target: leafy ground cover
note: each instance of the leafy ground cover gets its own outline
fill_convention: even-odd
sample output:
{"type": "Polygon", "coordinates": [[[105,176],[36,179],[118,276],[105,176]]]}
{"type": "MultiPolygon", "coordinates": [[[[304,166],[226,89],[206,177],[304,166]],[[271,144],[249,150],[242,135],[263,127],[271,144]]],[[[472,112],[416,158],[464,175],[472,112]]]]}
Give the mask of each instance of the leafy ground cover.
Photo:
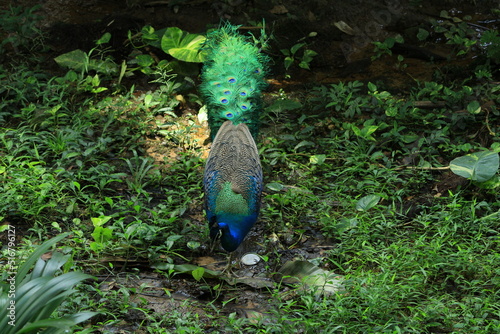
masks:
{"type": "MultiPolygon", "coordinates": [[[[82,271],[97,278],[83,283],[60,304],[52,319],[74,319],[81,312],[99,312],[88,321],[70,327],[77,332],[198,333],[212,332],[245,333],[491,333],[500,331],[500,210],[498,158],[500,137],[498,32],[492,29],[478,38],[468,30],[470,26],[449,16],[417,31],[420,40],[444,36],[452,42],[454,58],[445,66],[438,66],[431,81],[412,80],[409,91],[401,91],[381,81],[353,81],[324,85],[305,84],[298,90],[273,85],[268,89],[259,146],[266,182],[260,221],[245,246],[263,258],[253,276],[272,283],[262,285],[233,283],[200,261],[208,255],[225,261],[225,254],[211,248],[202,209],[202,175],[208,136],[200,100],[196,94],[192,63],[174,57],[193,57],[194,52],[167,54],[169,49],[184,49],[203,38],[174,29],[143,27],[139,35],[129,34],[135,53],[124,65],[111,56],[108,34],[97,40],[93,49],[70,54],[58,59],[66,67],[57,75],[43,67],[44,37],[37,27],[35,11],[18,9],[3,13],[2,28],[10,38],[1,44],[0,183],[3,266],[8,270],[10,261],[34,263],[32,248],[61,233],[69,231],[45,266],[54,268],[49,273],[87,278],[72,271],[82,271]],[[306,260],[342,278],[343,290],[327,293],[290,284],[274,275],[290,259],[306,260]],[[155,46],[166,53],[157,61],[142,50],[155,46]],[[467,70],[454,68],[454,61],[468,62],[467,70]],[[150,82],[137,88],[130,82],[150,82]]],[[[401,38],[383,40],[370,49],[374,61],[388,63],[392,72],[405,73],[408,60],[392,51],[401,38]]],[[[314,51],[300,56],[307,45],[300,42],[274,61],[293,77],[292,67],[314,70],[314,51]]],[[[41,307],[39,321],[51,316],[41,307]]],[[[1,278],[8,283],[9,271],[4,270],[1,278]]],[[[0,305],[9,299],[2,294],[0,305]]],[[[10,285],[1,285],[4,294],[10,285]]]]}

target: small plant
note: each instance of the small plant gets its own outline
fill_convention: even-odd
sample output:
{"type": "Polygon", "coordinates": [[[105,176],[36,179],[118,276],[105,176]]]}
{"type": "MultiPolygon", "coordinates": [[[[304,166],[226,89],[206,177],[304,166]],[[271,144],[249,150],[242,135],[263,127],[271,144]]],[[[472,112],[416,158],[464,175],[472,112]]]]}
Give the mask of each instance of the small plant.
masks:
{"type": "Polygon", "coordinates": [[[79,75],[74,75],[71,70],[66,76],[69,81],[77,81],[79,87],[84,91],[91,92],[95,94],[105,91],[107,88],[101,86],[101,81],[104,77],[108,80],[119,73],[119,68],[112,58],[106,55],[110,50],[105,46],[109,41],[111,37],[111,33],[105,33],[101,38],[96,41],[96,46],[87,53],[78,49],[61,55],[53,59],[61,66],[79,72],[79,75]],[[88,72],[97,72],[93,76],[88,72]],[[97,58],[93,58],[93,54],[97,54],[97,58]]]}
{"type": "Polygon", "coordinates": [[[130,171],[131,179],[126,181],[131,189],[138,193],[144,192],[144,188],[152,181],[147,180],[148,176],[150,178],[155,166],[150,159],[146,157],[139,157],[134,149],[134,157],[131,159],[124,159],[130,171]]]}
{"type": "Polygon", "coordinates": [[[353,81],[346,83],[341,82],[338,84],[333,84],[328,87],[323,86],[314,88],[312,92],[312,96],[309,101],[313,104],[313,109],[326,108],[330,108],[335,111],[340,112],[346,118],[353,118],[356,116],[361,114],[363,108],[365,108],[369,102],[368,98],[363,96],[360,93],[364,83],[357,81],[353,81]]]}
{"type": "Polygon", "coordinates": [[[486,55],[487,57],[497,64],[500,64],[500,33],[496,30],[488,30],[483,33],[480,39],[481,46],[485,49],[486,55]]]}
{"type": "Polygon", "coordinates": [[[386,91],[378,91],[377,86],[370,82],[368,85],[368,94],[372,96],[377,102],[378,107],[383,110],[387,116],[393,117],[397,116],[401,117],[405,117],[407,106],[404,100],[395,98],[390,92],[386,91]]]}
{"type": "Polygon", "coordinates": [[[8,284],[0,282],[0,325],[4,334],[25,333],[35,332],[40,333],[71,333],[75,325],[87,320],[98,313],[92,312],[82,312],[58,318],[51,318],[51,316],[73,291],[74,286],[82,281],[93,277],[79,272],[67,272],[57,276],[56,275],[71,257],[56,251],[52,252],[51,258],[45,261],[39,257],[69,234],[65,233],[51,239],[39,246],[21,265],[17,266],[9,262],[10,270],[4,271],[4,279],[9,272],[17,272],[14,276],[10,276],[7,280],[8,284]],[[33,263],[35,266],[32,270],[33,263]]]}
{"type": "Polygon", "coordinates": [[[430,20],[436,33],[442,33],[446,38],[448,44],[456,45],[458,49],[456,52],[457,56],[468,54],[471,51],[472,47],[476,45],[478,41],[475,37],[476,33],[472,27],[466,22],[471,20],[471,16],[466,16],[462,19],[455,17],[451,17],[447,11],[441,11],[440,15],[444,20],[439,21],[435,20],[430,20]]]}
{"type": "MultiPolygon", "coordinates": [[[[313,59],[318,53],[307,48],[307,43],[303,42],[299,42],[291,47],[290,49],[280,49],[281,53],[285,56],[284,63],[285,69],[288,71],[291,66],[297,62],[299,67],[304,69],[311,70],[309,65],[313,59]],[[301,55],[297,52],[301,49],[303,50],[301,55]]],[[[313,32],[309,34],[309,38],[310,37],[316,36],[316,33],[313,32]]]]}
{"type": "MultiPolygon", "coordinates": [[[[388,55],[392,55],[392,49],[396,43],[400,43],[400,44],[404,43],[404,38],[400,35],[398,35],[394,37],[390,37],[386,38],[383,42],[380,42],[376,41],[372,43],[375,45],[375,54],[376,55],[372,56],[372,61],[373,60],[377,59],[386,54],[388,55]]],[[[402,59],[397,58],[401,63],[402,59]]]]}
{"type": "Polygon", "coordinates": [[[102,216],[100,217],[92,217],[91,220],[94,227],[94,230],[92,234],[94,241],[90,243],[90,247],[95,253],[100,254],[109,244],[109,242],[112,238],[112,229],[108,227],[103,226],[113,217],[109,216],[102,216]]]}

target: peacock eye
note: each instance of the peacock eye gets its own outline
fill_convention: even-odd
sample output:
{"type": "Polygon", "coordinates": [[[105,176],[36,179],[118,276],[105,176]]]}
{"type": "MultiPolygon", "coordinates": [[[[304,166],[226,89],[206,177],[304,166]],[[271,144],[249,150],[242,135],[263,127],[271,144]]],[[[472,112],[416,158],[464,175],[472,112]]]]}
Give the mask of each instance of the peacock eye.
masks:
{"type": "Polygon", "coordinates": [[[241,93],[240,91],[240,96],[247,96],[247,93],[243,91],[241,93]]]}
{"type": "Polygon", "coordinates": [[[229,101],[230,100],[224,98],[219,101],[223,104],[227,104],[229,101]]]}
{"type": "Polygon", "coordinates": [[[223,93],[226,95],[230,95],[231,93],[231,91],[229,90],[225,90],[223,93]]]}
{"type": "Polygon", "coordinates": [[[233,118],[234,115],[232,113],[228,112],[227,114],[226,112],[226,118],[230,119],[233,118]]]}
{"type": "Polygon", "coordinates": [[[236,78],[232,77],[228,79],[228,82],[231,83],[235,83],[236,82],[236,78]]]}
{"type": "Polygon", "coordinates": [[[246,105],[242,105],[240,106],[242,110],[247,110],[248,108],[248,106],[246,105]]]}

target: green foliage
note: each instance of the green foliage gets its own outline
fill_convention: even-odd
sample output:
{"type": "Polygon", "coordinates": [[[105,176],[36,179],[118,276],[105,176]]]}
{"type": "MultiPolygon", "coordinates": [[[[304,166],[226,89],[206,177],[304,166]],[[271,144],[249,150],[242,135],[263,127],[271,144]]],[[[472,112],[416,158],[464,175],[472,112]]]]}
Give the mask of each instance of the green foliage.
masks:
{"type": "Polygon", "coordinates": [[[293,64],[297,62],[299,67],[305,69],[310,70],[309,65],[313,59],[318,53],[314,51],[306,48],[303,49],[302,55],[298,56],[298,51],[302,48],[307,46],[307,43],[298,43],[294,45],[289,49],[280,49],[281,53],[285,56],[284,63],[285,69],[288,71],[293,64]]]}
{"type": "MultiPolygon", "coordinates": [[[[44,45],[44,39],[43,34],[37,26],[41,18],[36,12],[41,7],[38,5],[30,8],[26,8],[19,6],[11,6],[7,9],[0,10],[0,29],[2,36],[6,36],[0,43],[0,56],[4,56],[6,53],[11,52],[15,53],[17,58],[22,55],[34,57],[34,53],[43,49],[44,45]]],[[[15,59],[16,63],[20,59],[15,59]]]]}
{"type": "Polygon", "coordinates": [[[342,112],[345,118],[353,118],[353,117],[361,114],[363,108],[369,103],[369,99],[358,94],[361,90],[363,83],[356,81],[351,82],[335,84],[330,85],[330,89],[324,86],[316,87],[312,90],[310,101],[314,104],[314,109],[325,108],[331,108],[338,112],[342,112]]]}
{"type": "Polygon", "coordinates": [[[94,230],[91,235],[95,241],[89,244],[90,248],[95,252],[99,254],[101,252],[109,245],[108,243],[112,237],[112,229],[102,226],[112,218],[111,216],[104,216],[102,217],[92,217],[91,220],[94,226],[94,230]]]}
{"type": "MultiPolygon", "coordinates": [[[[442,20],[431,20],[434,32],[442,35],[446,38],[447,44],[451,44],[457,46],[455,51],[457,56],[464,56],[470,54],[474,47],[479,47],[479,49],[485,55],[487,59],[497,64],[500,62],[500,37],[497,30],[487,30],[479,34],[469,22],[472,18],[468,15],[461,18],[455,16],[451,16],[447,11],[441,11],[440,16],[442,20]]],[[[422,41],[426,40],[430,35],[427,30],[420,28],[417,37],[422,41]]]]}
{"type": "Polygon", "coordinates": [[[93,277],[79,272],[67,272],[57,276],[55,275],[69,259],[70,255],[64,255],[59,252],[52,252],[51,258],[45,261],[39,257],[69,234],[62,234],[45,242],[34,250],[32,254],[18,267],[11,265],[10,270],[3,272],[4,279],[11,273],[16,273],[15,276],[9,276],[7,283],[0,283],[0,325],[4,334],[17,333],[30,333],[35,331],[39,333],[71,333],[75,325],[84,321],[98,313],[92,312],[82,312],[58,318],[49,318],[67,297],[73,293],[74,286],[84,280],[93,277]],[[31,268],[31,273],[27,274],[31,268]],[[33,263],[35,266],[32,270],[33,263]]]}
{"type": "Polygon", "coordinates": [[[118,72],[118,67],[111,58],[107,57],[98,59],[91,58],[92,54],[96,52],[99,54],[105,54],[105,50],[98,50],[101,46],[109,42],[111,35],[110,33],[105,33],[96,43],[96,47],[92,49],[87,53],[79,49],[60,55],[54,59],[59,65],[79,72],[83,75],[91,71],[107,75],[116,75],[118,72]]]}
{"type": "MultiPolygon", "coordinates": [[[[137,71],[156,77],[155,81],[164,83],[175,80],[176,74],[169,73],[173,71],[178,74],[186,75],[197,75],[197,68],[189,63],[203,61],[203,54],[200,50],[206,38],[201,35],[189,34],[177,28],[169,28],[156,31],[152,26],[144,26],[140,34],[132,36],[129,31],[129,39],[135,50],[133,59],[119,64],[109,55],[111,49],[105,45],[111,40],[111,33],[106,33],[96,41],[96,46],[87,52],[78,49],[58,56],[54,59],[60,66],[71,69],[65,77],[66,80],[77,84],[78,89],[96,94],[101,93],[109,88],[103,86],[103,82],[115,81],[117,85],[120,85],[124,77],[130,77],[137,71]],[[166,53],[182,62],[162,60],[158,61],[149,54],[139,51],[149,45],[160,48],[166,53]],[[139,44],[134,44],[138,35],[141,39],[139,44]]],[[[176,87],[169,88],[179,89],[180,83],[176,87]]]]}
{"type": "Polygon", "coordinates": [[[348,127],[352,130],[355,135],[366,140],[376,141],[376,139],[371,135],[380,127],[376,125],[372,125],[374,121],[373,119],[370,120],[368,120],[364,123],[362,128],[358,128],[357,126],[350,124],[346,127],[348,127]]]}
{"type": "Polygon", "coordinates": [[[60,55],[54,59],[59,65],[71,69],[64,78],[68,81],[77,83],[77,87],[85,92],[89,92],[97,94],[109,89],[101,86],[101,80],[105,79],[109,80],[119,73],[119,67],[110,56],[106,55],[110,50],[104,46],[110,41],[111,33],[105,33],[100,39],[96,41],[96,46],[86,53],[79,49],[71,51],[65,54],[60,55]],[[93,53],[97,53],[97,58],[92,58],[93,53]],[[73,70],[79,72],[78,76],[73,70]],[[93,75],[90,73],[97,73],[93,75]]]}
{"type": "Polygon", "coordinates": [[[386,91],[381,91],[380,93],[377,89],[377,86],[370,82],[368,84],[369,93],[368,91],[369,95],[373,96],[376,101],[378,106],[384,110],[386,115],[392,117],[396,117],[401,118],[401,116],[405,115],[408,107],[408,104],[402,99],[395,97],[390,93],[386,91]]]}
{"type": "Polygon", "coordinates": [[[358,200],[356,204],[356,209],[359,211],[366,211],[374,207],[378,204],[382,197],[378,195],[372,195],[367,195],[358,200]]]}
{"type": "Polygon", "coordinates": [[[396,43],[400,43],[400,44],[404,43],[404,38],[400,35],[398,35],[394,37],[390,37],[386,38],[383,42],[377,42],[379,41],[372,42],[375,46],[375,55],[371,57],[372,60],[377,59],[386,54],[388,55],[392,55],[392,50],[391,50],[396,43]]]}
{"type": "Polygon", "coordinates": [[[485,48],[487,57],[497,64],[500,64],[500,36],[497,30],[488,30],[483,33],[480,39],[481,44],[485,48]]]}
{"type": "Polygon", "coordinates": [[[434,20],[431,21],[437,33],[443,33],[447,40],[447,44],[452,44],[458,46],[457,56],[464,55],[468,53],[477,42],[478,41],[474,38],[475,32],[473,28],[466,23],[471,20],[471,16],[465,16],[463,20],[457,17],[451,17],[447,11],[441,11],[440,15],[444,20],[440,21],[434,20]]]}

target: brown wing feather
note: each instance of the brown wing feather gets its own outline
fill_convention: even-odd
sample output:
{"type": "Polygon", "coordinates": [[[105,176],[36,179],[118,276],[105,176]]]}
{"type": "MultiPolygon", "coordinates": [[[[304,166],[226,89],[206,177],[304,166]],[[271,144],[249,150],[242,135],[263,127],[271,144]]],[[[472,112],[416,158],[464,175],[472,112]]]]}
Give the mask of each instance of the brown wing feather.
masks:
{"type": "Polygon", "coordinates": [[[260,194],[262,185],[262,170],[256,144],[251,135],[247,126],[242,123],[235,125],[231,121],[226,121],[219,130],[213,142],[206,165],[205,172],[205,183],[210,185],[208,191],[218,191],[224,182],[231,182],[231,188],[235,193],[243,195],[247,200],[251,193],[249,192],[256,192],[260,194]],[[217,180],[214,180],[215,175],[217,175],[217,180]]]}

